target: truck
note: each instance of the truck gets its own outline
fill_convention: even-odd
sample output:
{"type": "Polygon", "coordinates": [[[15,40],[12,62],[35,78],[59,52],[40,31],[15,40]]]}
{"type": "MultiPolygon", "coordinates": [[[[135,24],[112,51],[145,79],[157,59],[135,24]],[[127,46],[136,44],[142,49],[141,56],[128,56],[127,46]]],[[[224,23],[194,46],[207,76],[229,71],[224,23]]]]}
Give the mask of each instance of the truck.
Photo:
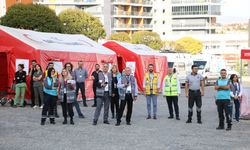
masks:
{"type": "Polygon", "coordinates": [[[212,55],[207,55],[202,54],[204,55],[197,55],[193,56],[193,64],[197,66],[198,66],[198,73],[202,75],[204,79],[205,85],[215,85],[216,82],[220,75],[220,71],[221,69],[226,67],[225,62],[220,56],[212,55]]]}

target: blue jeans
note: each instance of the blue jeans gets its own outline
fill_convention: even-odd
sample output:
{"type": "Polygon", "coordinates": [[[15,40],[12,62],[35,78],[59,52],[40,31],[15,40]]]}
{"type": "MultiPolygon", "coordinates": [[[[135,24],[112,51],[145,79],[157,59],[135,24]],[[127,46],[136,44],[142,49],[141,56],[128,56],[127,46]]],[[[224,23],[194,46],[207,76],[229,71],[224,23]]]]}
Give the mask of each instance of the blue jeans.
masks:
{"type": "Polygon", "coordinates": [[[147,105],[147,107],[148,115],[151,116],[151,100],[153,104],[153,115],[156,116],[157,114],[157,95],[152,94],[150,95],[146,95],[147,105]]]}
{"type": "Polygon", "coordinates": [[[78,116],[82,116],[83,115],[80,108],[78,101],[77,102],[76,98],[73,104],[75,107],[78,114],[78,116]]]}
{"type": "Polygon", "coordinates": [[[235,99],[231,100],[229,107],[230,112],[230,116],[232,119],[233,113],[233,102],[235,106],[235,118],[238,122],[239,121],[240,113],[240,101],[238,100],[233,100],[235,99]]]}

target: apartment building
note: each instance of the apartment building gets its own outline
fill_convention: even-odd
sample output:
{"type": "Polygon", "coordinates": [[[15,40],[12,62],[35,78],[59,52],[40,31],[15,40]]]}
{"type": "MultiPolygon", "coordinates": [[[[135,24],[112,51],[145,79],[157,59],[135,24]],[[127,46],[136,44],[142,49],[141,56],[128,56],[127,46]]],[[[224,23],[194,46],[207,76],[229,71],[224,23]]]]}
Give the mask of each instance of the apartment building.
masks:
{"type": "Polygon", "coordinates": [[[106,31],[107,35],[117,32],[126,32],[131,35],[133,32],[141,30],[152,31],[153,28],[152,23],[153,14],[152,10],[153,4],[153,0],[34,0],[34,3],[42,4],[47,6],[55,11],[58,15],[60,12],[69,8],[80,9],[93,15],[99,18],[103,25],[106,31]]]}

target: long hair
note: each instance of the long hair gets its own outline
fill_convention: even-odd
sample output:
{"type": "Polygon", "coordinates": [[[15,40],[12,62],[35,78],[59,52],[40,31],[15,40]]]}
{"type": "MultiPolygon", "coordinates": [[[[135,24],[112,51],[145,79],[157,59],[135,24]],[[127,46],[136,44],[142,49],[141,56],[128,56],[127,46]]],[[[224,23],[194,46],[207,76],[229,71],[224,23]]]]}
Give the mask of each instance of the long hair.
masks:
{"type": "Polygon", "coordinates": [[[39,66],[40,67],[40,71],[43,72],[42,68],[40,64],[36,64],[35,66],[35,70],[37,73],[38,69],[37,71],[36,66],[39,66]]]}
{"type": "Polygon", "coordinates": [[[72,78],[72,77],[69,72],[65,69],[63,69],[61,73],[60,77],[59,81],[60,79],[60,82],[63,82],[65,77],[63,75],[63,71],[67,72],[66,80],[67,78],[67,80],[71,80],[72,78]]]}
{"type": "Polygon", "coordinates": [[[236,74],[232,74],[230,77],[230,80],[232,84],[233,82],[234,77],[237,77],[237,81],[235,82],[239,83],[239,80],[237,75],[236,74]]]}
{"type": "Polygon", "coordinates": [[[113,68],[117,69],[116,70],[116,74],[120,74],[119,69],[118,71],[118,66],[117,65],[113,65],[111,69],[111,73],[113,74],[113,68]]]}
{"type": "Polygon", "coordinates": [[[48,71],[48,77],[51,78],[52,78],[51,72],[54,70],[55,72],[55,69],[53,68],[49,68],[48,71]]]}

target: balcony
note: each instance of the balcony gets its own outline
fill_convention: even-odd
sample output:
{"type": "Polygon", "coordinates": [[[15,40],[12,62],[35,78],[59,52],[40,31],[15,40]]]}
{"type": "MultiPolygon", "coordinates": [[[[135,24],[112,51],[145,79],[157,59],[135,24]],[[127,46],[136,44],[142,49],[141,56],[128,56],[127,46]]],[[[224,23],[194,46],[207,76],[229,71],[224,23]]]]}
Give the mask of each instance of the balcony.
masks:
{"type": "Polygon", "coordinates": [[[98,0],[77,0],[65,1],[57,0],[53,1],[49,0],[33,0],[34,3],[42,4],[53,5],[93,5],[98,4],[100,3],[96,1],[98,0]]]}
{"type": "Polygon", "coordinates": [[[152,30],[153,26],[152,24],[114,24],[113,26],[113,30],[152,30]]]}
{"type": "Polygon", "coordinates": [[[113,11],[113,16],[126,17],[130,17],[134,18],[132,17],[137,18],[152,18],[153,14],[150,12],[145,12],[141,13],[137,11],[132,11],[132,12],[121,10],[119,11],[113,11]]]}
{"type": "Polygon", "coordinates": [[[216,24],[210,25],[207,23],[200,23],[194,24],[180,23],[173,23],[172,26],[173,29],[209,29],[213,28],[213,29],[217,27],[219,26],[216,24]]]}
{"type": "Polygon", "coordinates": [[[185,11],[181,12],[172,12],[172,15],[176,16],[183,15],[219,15],[222,13],[220,12],[213,12],[211,13],[207,11],[189,11],[183,12],[185,11]]]}
{"type": "Polygon", "coordinates": [[[113,3],[116,3],[130,5],[140,6],[147,5],[153,5],[153,0],[112,0],[113,3]]]}
{"type": "Polygon", "coordinates": [[[172,4],[190,4],[205,3],[219,3],[217,4],[221,3],[221,0],[172,0],[172,2],[171,0],[172,4]]]}

